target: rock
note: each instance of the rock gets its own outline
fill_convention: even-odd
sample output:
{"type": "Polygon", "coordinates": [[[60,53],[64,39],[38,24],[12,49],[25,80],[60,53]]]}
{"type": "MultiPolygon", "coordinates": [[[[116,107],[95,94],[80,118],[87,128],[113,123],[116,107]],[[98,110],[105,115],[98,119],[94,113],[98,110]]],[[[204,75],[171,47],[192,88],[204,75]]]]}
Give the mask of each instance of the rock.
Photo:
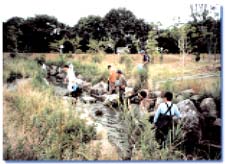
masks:
{"type": "Polygon", "coordinates": [[[187,99],[178,103],[177,105],[181,114],[182,131],[183,135],[185,148],[186,154],[191,153],[195,150],[194,149],[198,144],[201,139],[202,135],[202,131],[200,123],[200,115],[192,101],[188,99],[187,99]]]}
{"type": "Polygon", "coordinates": [[[49,75],[51,76],[55,76],[57,73],[57,71],[52,69],[51,68],[48,72],[49,75]]]}
{"type": "Polygon", "coordinates": [[[59,96],[63,96],[67,94],[68,92],[69,91],[65,88],[64,88],[57,86],[53,86],[55,94],[55,95],[59,96]]]}
{"type": "Polygon", "coordinates": [[[164,102],[164,99],[161,97],[157,97],[155,104],[155,108],[157,108],[159,105],[160,104],[164,102]]]}
{"type": "Polygon", "coordinates": [[[47,85],[49,85],[49,83],[47,79],[45,78],[43,78],[44,83],[47,85]]]}
{"type": "Polygon", "coordinates": [[[177,95],[175,99],[175,102],[179,103],[180,102],[186,99],[185,98],[185,97],[181,95],[177,95]]]}
{"type": "Polygon", "coordinates": [[[127,97],[132,95],[133,93],[134,95],[134,91],[132,87],[126,87],[125,90],[125,96],[127,97]]]}
{"type": "Polygon", "coordinates": [[[66,77],[64,73],[58,73],[56,76],[57,79],[62,79],[62,80],[66,77]]]}
{"type": "Polygon", "coordinates": [[[58,72],[57,66],[53,65],[51,65],[48,71],[49,75],[51,76],[55,76],[58,72]]]}
{"type": "Polygon", "coordinates": [[[103,111],[99,110],[95,111],[95,116],[100,117],[104,116],[103,115],[103,111]]]}
{"type": "Polygon", "coordinates": [[[96,101],[96,99],[90,96],[82,96],[81,99],[84,103],[95,103],[96,101]]]}
{"type": "Polygon", "coordinates": [[[198,123],[199,119],[198,116],[199,118],[199,114],[197,110],[197,109],[192,101],[188,99],[184,100],[178,103],[177,105],[181,114],[181,118],[184,119],[191,118],[189,117],[194,118],[196,119],[194,121],[198,123]]]}
{"type": "Polygon", "coordinates": [[[189,98],[192,100],[197,101],[201,101],[203,97],[204,96],[198,95],[194,95],[189,98]]]}
{"type": "Polygon", "coordinates": [[[218,118],[214,121],[213,125],[216,126],[221,126],[221,120],[222,119],[218,118]]]}
{"type": "Polygon", "coordinates": [[[91,83],[84,81],[83,82],[81,86],[81,88],[84,90],[82,91],[90,92],[92,85],[91,83]]]}
{"type": "Polygon", "coordinates": [[[204,117],[210,117],[217,118],[216,104],[215,103],[213,98],[207,98],[203,99],[200,105],[200,110],[202,111],[200,111],[204,117]]]}
{"type": "Polygon", "coordinates": [[[162,91],[154,91],[149,94],[152,95],[154,97],[162,97],[162,91]]]}
{"type": "Polygon", "coordinates": [[[10,74],[8,78],[6,79],[7,83],[11,83],[15,81],[16,79],[20,79],[24,77],[23,76],[21,73],[10,72],[10,74]]]}
{"type": "Polygon", "coordinates": [[[107,84],[103,82],[101,82],[97,84],[92,87],[90,93],[91,91],[91,94],[99,95],[103,95],[103,94],[107,93],[107,84]]]}
{"type": "Polygon", "coordinates": [[[105,106],[109,106],[116,107],[118,106],[118,102],[119,96],[120,95],[116,94],[109,95],[106,94],[104,95],[105,99],[103,103],[105,106]]]}
{"type": "Polygon", "coordinates": [[[80,74],[76,77],[79,79],[84,80],[84,77],[80,74]]]}
{"type": "Polygon", "coordinates": [[[195,91],[192,89],[186,89],[188,90],[181,91],[181,95],[185,98],[183,99],[186,99],[192,96],[193,94],[194,96],[195,91]]]}

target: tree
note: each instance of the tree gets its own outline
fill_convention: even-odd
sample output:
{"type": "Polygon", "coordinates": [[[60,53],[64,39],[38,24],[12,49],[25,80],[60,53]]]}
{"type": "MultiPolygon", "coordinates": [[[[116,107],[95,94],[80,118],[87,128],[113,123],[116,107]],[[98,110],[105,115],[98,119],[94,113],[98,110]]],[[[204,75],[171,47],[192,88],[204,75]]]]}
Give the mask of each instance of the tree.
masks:
{"type": "Polygon", "coordinates": [[[148,54],[152,55],[151,56],[151,62],[154,63],[154,55],[158,53],[157,50],[158,46],[157,48],[157,42],[156,40],[157,36],[157,32],[155,31],[149,31],[148,35],[148,39],[146,47],[148,54]]]}
{"type": "Polygon", "coordinates": [[[139,45],[141,50],[145,47],[145,43],[147,39],[149,29],[150,29],[149,25],[145,23],[143,19],[137,19],[134,14],[130,11],[125,9],[126,8],[121,8],[117,9],[113,9],[108,12],[104,17],[103,22],[104,20],[104,26],[108,35],[115,43],[115,54],[116,52],[117,47],[128,46],[132,45],[135,46],[136,42],[131,43],[131,42],[127,40],[129,37],[130,41],[132,36],[133,37],[138,41],[139,39],[139,45]]]}
{"type": "Polygon", "coordinates": [[[89,15],[91,16],[81,18],[75,26],[73,27],[76,32],[77,33],[79,37],[88,37],[88,39],[93,39],[99,41],[106,37],[106,33],[103,22],[102,18],[99,16],[89,15]]]}
{"type": "Polygon", "coordinates": [[[24,20],[23,18],[17,17],[12,17],[12,18],[8,20],[4,23],[3,24],[3,51],[6,52],[6,51],[11,52],[18,52],[19,49],[20,51],[21,40],[20,42],[20,37],[24,35],[23,34],[20,27],[22,23],[23,25],[24,20]]]}
{"type": "Polygon", "coordinates": [[[55,34],[53,34],[53,30],[54,30],[58,29],[56,27],[60,26],[64,27],[64,24],[58,22],[56,18],[55,17],[51,17],[47,15],[37,15],[37,16],[29,18],[21,25],[21,29],[23,32],[23,36],[21,37],[22,43],[23,41],[23,46],[22,48],[28,52],[49,52],[50,50],[50,46],[49,48],[50,43],[54,41],[58,37],[57,33],[55,34]]]}
{"type": "MultiPolygon", "coordinates": [[[[190,6],[191,8],[191,15],[194,21],[189,23],[193,29],[193,31],[190,31],[189,35],[190,43],[194,46],[190,46],[196,49],[193,51],[208,52],[209,56],[211,55],[214,50],[214,54],[215,54],[220,51],[220,27],[219,14],[219,10],[217,10],[217,6],[215,6],[204,4],[195,4],[190,6]]],[[[215,58],[216,60],[216,55],[215,58]]]]}

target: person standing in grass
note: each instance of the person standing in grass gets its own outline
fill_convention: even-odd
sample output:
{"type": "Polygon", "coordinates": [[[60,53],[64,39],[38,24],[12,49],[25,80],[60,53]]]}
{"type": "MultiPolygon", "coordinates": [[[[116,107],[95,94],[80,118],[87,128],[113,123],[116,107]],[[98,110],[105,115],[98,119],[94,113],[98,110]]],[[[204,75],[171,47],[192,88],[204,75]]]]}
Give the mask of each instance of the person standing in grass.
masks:
{"type": "Polygon", "coordinates": [[[112,67],[111,65],[108,65],[109,76],[108,81],[108,90],[110,94],[112,94],[116,93],[115,83],[116,81],[116,72],[112,67]]]}
{"type": "Polygon", "coordinates": [[[139,82],[140,80],[139,84],[138,84],[140,88],[148,88],[148,66],[150,62],[150,58],[147,53],[143,50],[142,49],[140,53],[143,57],[143,60],[142,58],[143,63],[141,65],[140,64],[138,68],[139,72],[139,82]]]}
{"type": "Polygon", "coordinates": [[[164,146],[165,141],[168,134],[169,129],[171,129],[173,125],[173,116],[175,116],[178,118],[180,118],[180,113],[178,107],[174,104],[172,103],[173,95],[171,92],[166,92],[164,95],[164,103],[162,103],[159,105],[154,117],[154,124],[156,128],[156,136],[155,134],[156,139],[160,145],[160,146],[164,146]]]}
{"type": "Polygon", "coordinates": [[[125,76],[124,76],[122,71],[120,70],[117,71],[116,84],[117,89],[118,87],[119,93],[119,99],[121,104],[124,104],[125,93],[125,89],[127,85],[127,82],[125,76]]]}
{"type": "Polygon", "coordinates": [[[148,71],[148,65],[150,62],[150,58],[147,53],[143,50],[142,49],[140,53],[143,57],[143,68],[147,70],[145,71],[148,71]]]}

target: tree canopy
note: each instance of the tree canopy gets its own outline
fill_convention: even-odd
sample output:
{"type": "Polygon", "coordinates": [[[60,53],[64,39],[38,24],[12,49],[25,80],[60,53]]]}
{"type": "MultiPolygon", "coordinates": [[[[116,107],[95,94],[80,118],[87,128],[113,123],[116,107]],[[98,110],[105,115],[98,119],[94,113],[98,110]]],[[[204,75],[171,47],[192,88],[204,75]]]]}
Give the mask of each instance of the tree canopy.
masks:
{"type": "MultiPolygon", "coordinates": [[[[96,53],[99,51],[103,51],[107,53],[116,53],[118,47],[128,47],[131,53],[136,53],[144,49],[150,48],[154,38],[156,47],[161,47],[169,53],[180,53],[180,48],[181,30],[182,26],[176,26],[165,29],[160,29],[158,24],[145,22],[143,19],[138,19],[131,11],[124,8],[119,8],[117,9],[112,9],[103,17],[92,15],[86,17],[82,17],[73,27],[68,26],[63,23],[58,21],[56,17],[45,15],[38,15],[26,19],[18,17],[13,17],[3,23],[3,52],[49,52],[53,51],[58,52],[60,45],[64,45],[64,52],[83,52],[83,53],[92,51],[96,53]],[[153,40],[148,42],[151,38],[153,40]]],[[[220,29],[221,22],[214,7],[209,9],[205,6],[191,6],[191,16],[193,20],[185,24],[184,33],[186,40],[186,52],[210,53],[211,52],[220,53],[221,47],[220,29]],[[214,13],[211,17],[210,13],[214,13]]]]}

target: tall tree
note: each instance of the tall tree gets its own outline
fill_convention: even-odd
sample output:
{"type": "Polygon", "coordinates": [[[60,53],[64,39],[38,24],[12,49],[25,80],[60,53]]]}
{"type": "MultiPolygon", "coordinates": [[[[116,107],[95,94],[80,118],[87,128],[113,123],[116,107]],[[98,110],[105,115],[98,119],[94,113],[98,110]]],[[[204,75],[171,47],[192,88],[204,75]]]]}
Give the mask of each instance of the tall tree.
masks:
{"type": "Polygon", "coordinates": [[[24,19],[19,17],[13,17],[4,23],[3,24],[3,51],[6,52],[6,51],[17,52],[19,49],[20,51],[20,45],[22,44],[20,40],[19,40],[20,38],[23,34],[20,27],[24,22],[24,19]]]}

